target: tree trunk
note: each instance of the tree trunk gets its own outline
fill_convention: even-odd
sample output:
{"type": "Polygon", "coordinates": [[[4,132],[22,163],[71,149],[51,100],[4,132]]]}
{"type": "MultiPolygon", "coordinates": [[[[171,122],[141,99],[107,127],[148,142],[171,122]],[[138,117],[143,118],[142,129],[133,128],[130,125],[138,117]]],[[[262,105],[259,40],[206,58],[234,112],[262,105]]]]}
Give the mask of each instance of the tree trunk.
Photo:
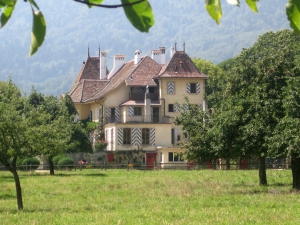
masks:
{"type": "Polygon", "coordinates": [[[226,159],[226,170],[230,170],[230,159],[226,159]]]}
{"type": "Polygon", "coordinates": [[[17,171],[16,165],[17,157],[14,157],[12,161],[11,166],[10,164],[6,159],[0,158],[0,162],[4,165],[6,169],[12,173],[14,177],[16,190],[17,200],[18,210],[23,210],[22,192],[21,189],[20,180],[17,171]]]}
{"type": "Polygon", "coordinates": [[[48,159],[49,165],[50,175],[54,175],[54,165],[52,159],[54,159],[50,156],[48,159]]]}
{"type": "Polygon", "coordinates": [[[262,185],[267,185],[266,169],[266,167],[265,156],[261,157],[259,157],[259,184],[262,185]]]}
{"type": "Polygon", "coordinates": [[[10,171],[12,172],[14,177],[16,190],[17,200],[18,210],[23,210],[23,206],[22,195],[21,187],[19,177],[16,169],[14,169],[10,171]]]}
{"type": "Polygon", "coordinates": [[[291,165],[292,169],[293,185],[293,190],[300,191],[300,159],[297,154],[293,153],[292,154],[291,165]]]}

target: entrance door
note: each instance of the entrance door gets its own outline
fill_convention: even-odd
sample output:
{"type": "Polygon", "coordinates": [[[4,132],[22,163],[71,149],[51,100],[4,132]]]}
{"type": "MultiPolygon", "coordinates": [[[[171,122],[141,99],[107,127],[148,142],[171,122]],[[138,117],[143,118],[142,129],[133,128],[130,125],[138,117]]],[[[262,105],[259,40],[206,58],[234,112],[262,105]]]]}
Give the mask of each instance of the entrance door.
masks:
{"type": "Polygon", "coordinates": [[[159,121],[159,107],[153,107],[153,123],[158,123],[159,121]]]}
{"type": "Polygon", "coordinates": [[[156,163],[156,159],[157,153],[146,153],[146,168],[149,169],[153,169],[156,163]]]}

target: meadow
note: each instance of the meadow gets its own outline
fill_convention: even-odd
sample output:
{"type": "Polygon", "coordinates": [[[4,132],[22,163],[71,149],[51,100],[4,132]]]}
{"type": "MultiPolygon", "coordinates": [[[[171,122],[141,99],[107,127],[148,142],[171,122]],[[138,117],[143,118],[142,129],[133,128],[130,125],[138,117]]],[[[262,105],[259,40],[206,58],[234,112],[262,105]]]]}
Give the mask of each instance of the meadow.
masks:
{"type": "Polygon", "coordinates": [[[56,171],[56,176],[51,176],[47,173],[25,172],[20,172],[20,176],[23,194],[24,211],[20,212],[16,211],[16,202],[14,182],[12,175],[8,172],[0,171],[0,224],[36,224],[57,224],[61,225],[68,224],[144,224],[172,224],[176,225],[183,224],[294,224],[300,224],[300,194],[291,190],[292,179],[290,170],[268,170],[267,175],[269,186],[258,186],[258,170],[233,170],[229,171],[213,170],[196,170],[192,171],[182,170],[155,171],[123,170],[109,170],[87,169],[82,171],[56,171]]]}

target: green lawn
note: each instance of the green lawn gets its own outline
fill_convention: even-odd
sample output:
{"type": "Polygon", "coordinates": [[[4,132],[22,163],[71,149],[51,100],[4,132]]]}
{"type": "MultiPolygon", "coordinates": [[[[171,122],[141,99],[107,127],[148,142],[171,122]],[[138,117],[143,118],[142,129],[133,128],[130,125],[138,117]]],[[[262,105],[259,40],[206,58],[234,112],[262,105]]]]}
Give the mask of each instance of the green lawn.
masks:
{"type": "Polygon", "coordinates": [[[167,171],[109,170],[105,171],[88,169],[81,171],[56,171],[56,176],[49,176],[48,174],[20,172],[24,206],[23,212],[17,212],[14,182],[12,175],[8,172],[0,171],[0,224],[24,224],[29,225],[36,224],[56,224],[60,225],[67,224],[151,224],[264,224],[300,224],[300,194],[291,192],[291,170],[267,170],[269,186],[263,187],[258,186],[258,171],[254,170],[214,171],[209,170],[191,171],[179,170],[167,171]]]}

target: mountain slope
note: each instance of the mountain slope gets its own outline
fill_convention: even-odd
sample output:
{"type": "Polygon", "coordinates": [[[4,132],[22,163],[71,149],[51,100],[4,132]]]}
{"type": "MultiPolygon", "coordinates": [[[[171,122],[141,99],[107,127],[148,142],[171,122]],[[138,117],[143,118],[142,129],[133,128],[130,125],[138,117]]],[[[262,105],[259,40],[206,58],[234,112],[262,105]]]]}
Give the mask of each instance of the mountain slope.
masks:
{"type": "Polygon", "coordinates": [[[29,4],[19,1],[11,20],[0,32],[0,80],[7,80],[7,76],[11,75],[14,82],[28,93],[32,85],[40,91],[46,94],[59,94],[68,91],[81,67],[82,61],[86,60],[89,45],[91,55],[98,55],[99,44],[102,50],[107,51],[108,64],[111,70],[113,54],[125,54],[127,60],[131,60],[136,49],[142,50],[144,55],[150,55],[150,51],[164,45],[168,49],[177,42],[177,47],[180,51],[184,42],[186,43],[186,52],[192,57],[198,57],[218,63],[236,55],[244,48],[251,46],[256,40],[259,35],[267,31],[288,28],[288,23],[285,13],[285,2],[281,0],[266,1],[259,3],[259,13],[255,14],[242,2],[241,7],[230,6],[223,0],[223,17],[220,25],[216,25],[214,21],[209,17],[204,7],[204,1],[200,2],[198,0],[180,1],[167,0],[163,1],[150,1],[155,15],[155,24],[149,33],[141,33],[134,29],[126,18],[122,8],[114,9],[93,8],[89,9],[84,5],[70,1],[64,1],[54,0],[50,1],[40,0],[38,3],[45,16],[47,24],[47,34],[44,44],[33,57],[28,57],[30,41],[31,15],[29,4]]]}

